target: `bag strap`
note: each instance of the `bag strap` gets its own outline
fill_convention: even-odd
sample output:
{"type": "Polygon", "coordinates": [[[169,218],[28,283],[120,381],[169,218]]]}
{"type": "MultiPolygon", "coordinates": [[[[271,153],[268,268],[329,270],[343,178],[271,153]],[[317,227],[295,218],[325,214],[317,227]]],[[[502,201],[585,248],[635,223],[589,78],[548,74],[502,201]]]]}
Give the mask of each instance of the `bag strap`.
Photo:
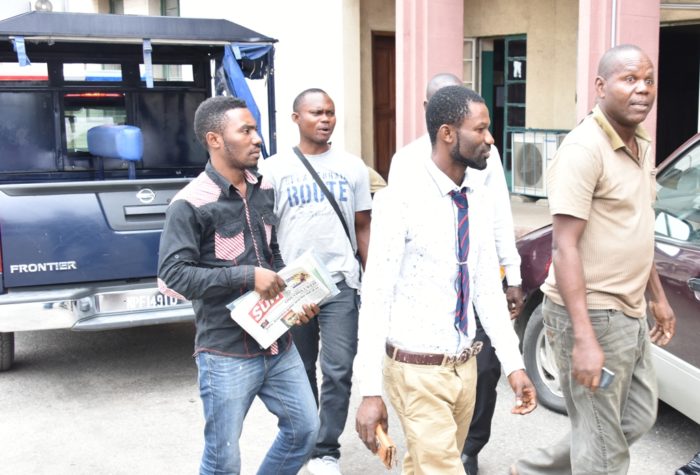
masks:
{"type": "Polygon", "coordinates": [[[352,248],[352,241],[348,226],[337,202],[306,157],[297,146],[292,149],[307,169],[321,190],[336,213],[341,222],[345,231],[346,235],[350,242],[352,248]]]}

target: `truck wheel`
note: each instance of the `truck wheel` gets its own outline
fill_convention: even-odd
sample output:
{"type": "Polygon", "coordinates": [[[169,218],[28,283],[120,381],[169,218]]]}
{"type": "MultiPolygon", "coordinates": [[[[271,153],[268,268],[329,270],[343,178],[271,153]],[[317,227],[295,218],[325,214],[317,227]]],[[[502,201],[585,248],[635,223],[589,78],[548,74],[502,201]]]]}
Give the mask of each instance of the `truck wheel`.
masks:
{"type": "Polygon", "coordinates": [[[0,371],[4,371],[9,370],[13,363],[14,359],[14,333],[10,332],[11,333],[0,333],[0,371]]]}
{"type": "Polygon", "coordinates": [[[563,396],[560,385],[558,370],[552,349],[547,340],[545,335],[541,303],[533,311],[527,325],[523,340],[523,356],[528,375],[535,386],[539,403],[543,406],[562,415],[567,413],[563,396]]]}

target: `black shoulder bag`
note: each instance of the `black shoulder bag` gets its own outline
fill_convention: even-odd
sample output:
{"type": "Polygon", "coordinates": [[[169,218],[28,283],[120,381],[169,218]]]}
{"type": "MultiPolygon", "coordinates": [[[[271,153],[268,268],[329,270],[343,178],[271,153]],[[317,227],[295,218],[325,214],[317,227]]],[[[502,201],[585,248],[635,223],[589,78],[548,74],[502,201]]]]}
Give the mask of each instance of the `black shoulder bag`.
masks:
{"type": "MultiPolygon", "coordinates": [[[[352,249],[352,241],[349,229],[345,219],[341,211],[337,202],[306,157],[297,146],[292,149],[307,169],[319,187],[338,216],[345,231],[346,235],[350,242],[352,249]]],[[[362,264],[357,251],[355,251],[355,256],[360,264],[360,269],[362,269],[362,264]]]]}

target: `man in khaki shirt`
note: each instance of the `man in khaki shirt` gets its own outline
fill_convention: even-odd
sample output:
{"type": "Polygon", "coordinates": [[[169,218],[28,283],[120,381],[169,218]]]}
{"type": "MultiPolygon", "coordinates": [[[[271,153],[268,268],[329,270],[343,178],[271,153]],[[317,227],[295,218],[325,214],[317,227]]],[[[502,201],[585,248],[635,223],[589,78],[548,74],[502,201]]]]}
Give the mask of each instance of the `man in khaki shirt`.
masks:
{"type": "Polygon", "coordinates": [[[651,360],[651,341],[663,346],[672,338],[675,328],[675,317],[662,288],[653,262],[655,177],[650,140],[640,125],[652,108],[656,93],[653,64],[637,46],[621,45],[606,52],[600,60],[596,79],[597,107],[566,138],[548,171],[548,197],[553,218],[553,265],[542,289],[545,295],[543,311],[548,338],[555,352],[572,432],[556,445],[536,451],[513,466],[512,474],[626,474],[629,466],[629,446],[651,428],[655,420],[657,401],[656,379],[651,360]],[[645,289],[650,295],[649,309],[657,322],[649,333],[646,320],[645,289]],[[616,374],[608,387],[601,387],[601,372],[604,367],[616,374]]]}

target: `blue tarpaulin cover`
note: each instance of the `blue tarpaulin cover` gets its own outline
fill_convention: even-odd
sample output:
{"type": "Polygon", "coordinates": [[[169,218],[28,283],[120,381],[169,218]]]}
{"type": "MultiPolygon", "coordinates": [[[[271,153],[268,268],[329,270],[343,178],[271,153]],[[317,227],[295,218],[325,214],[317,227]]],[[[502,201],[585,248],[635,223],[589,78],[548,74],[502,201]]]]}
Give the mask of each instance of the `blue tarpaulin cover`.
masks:
{"type": "MultiPolygon", "coordinates": [[[[228,88],[233,95],[245,101],[248,107],[256,121],[258,132],[262,138],[261,119],[260,112],[246,81],[246,77],[253,78],[264,78],[267,67],[266,60],[273,45],[241,44],[233,43],[225,48],[223,63],[228,88]],[[252,69],[245,74],[238,62],[240,60],[250,60],[252,63],[252,69]]],[[[264,157],[268,156],[267,149],[263,138],[262,151],[264,157]]]]}

